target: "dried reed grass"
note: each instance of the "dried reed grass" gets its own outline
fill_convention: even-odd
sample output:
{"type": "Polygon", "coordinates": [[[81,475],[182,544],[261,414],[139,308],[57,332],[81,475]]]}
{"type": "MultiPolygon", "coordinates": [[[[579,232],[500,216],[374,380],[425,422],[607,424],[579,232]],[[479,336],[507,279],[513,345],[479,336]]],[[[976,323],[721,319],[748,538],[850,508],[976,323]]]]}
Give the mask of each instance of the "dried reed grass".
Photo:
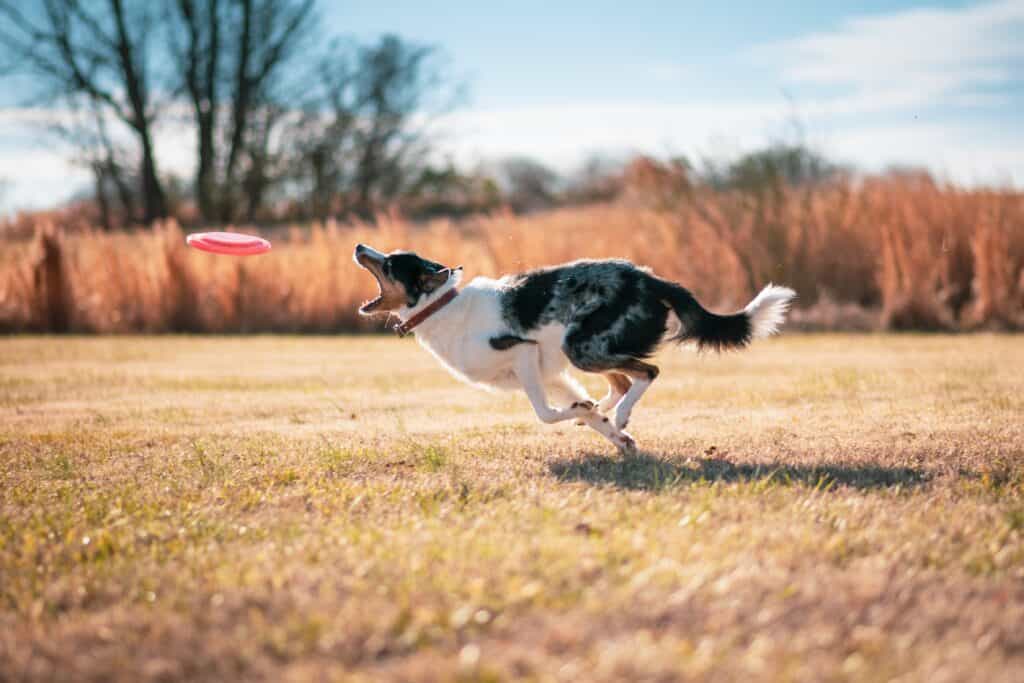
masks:
{"type": "MultiPolygon", "coordinates": [[[[218,257],[186,249],[182,230],[172,221],[145,232],[105,233],[95,229],[55,230],[46,216],[36,223],[34,239],[5,238],[0,256],[0,329],[8,331],[51,330],[63,314],[67,330],[82,332],[327,332],[378,329],[379,323],[358,317],[357,304],[372,295],[372,283],[350,260],[353,245],[362,240],[382,249],[409,248],[451,265],[464,264],[468,275],[493,275],[585,257],[623,257],[650,266],[662,275],[684,283],[707,305],[728,309],[740,306],[768,280],[796,287],[806,320],[862,328],[873,310],[882,327],[894,329],[1024,329],[1024,195],[1013,191],[969,190],[938,184],[927,176],[898,176],[855,181],[847,179],[807,188],[783,188],[757,195],[681,186],[668,193],[662,187],[617,203],[562,209],[526,216],[498,213],[457,222],[443,219],[416,225],[394,215],[382,215],[371,223],[313,225],[276,231],[272,255],[245,259],[218,257]]],[[[24,216],[17,226],[25,233],[24,216]]]]}

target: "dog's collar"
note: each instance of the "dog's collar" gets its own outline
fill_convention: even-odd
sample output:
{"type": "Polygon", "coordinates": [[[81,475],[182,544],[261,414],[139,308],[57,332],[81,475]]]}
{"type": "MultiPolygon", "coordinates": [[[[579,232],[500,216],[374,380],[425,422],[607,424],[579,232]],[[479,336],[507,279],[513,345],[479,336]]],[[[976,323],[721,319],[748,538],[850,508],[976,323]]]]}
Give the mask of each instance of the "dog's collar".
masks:
{"type": "Polygon", "coordinates": [[[397,334],[401,337],[408,335],[412,330],[449,303],[458,295],[458,290],[453,287],[438,299],[429,305],[421,311],[407,320],[397,325],[393,328],[397,334]]]}

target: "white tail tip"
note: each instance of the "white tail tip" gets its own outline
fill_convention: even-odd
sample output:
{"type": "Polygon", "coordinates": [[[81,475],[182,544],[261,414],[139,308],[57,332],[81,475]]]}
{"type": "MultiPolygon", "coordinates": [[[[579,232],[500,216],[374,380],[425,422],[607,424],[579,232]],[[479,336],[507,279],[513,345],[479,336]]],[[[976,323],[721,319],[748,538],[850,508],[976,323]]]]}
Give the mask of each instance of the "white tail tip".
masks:
{"type": "Polygon", "coordinates": [[[783,322],[793,300],[796,296],[796,292],[790,288],[769,284],[748,304],[744,310],[750,321],[751,337],[756,339],[766,337],[776,333],[783,322]]]}

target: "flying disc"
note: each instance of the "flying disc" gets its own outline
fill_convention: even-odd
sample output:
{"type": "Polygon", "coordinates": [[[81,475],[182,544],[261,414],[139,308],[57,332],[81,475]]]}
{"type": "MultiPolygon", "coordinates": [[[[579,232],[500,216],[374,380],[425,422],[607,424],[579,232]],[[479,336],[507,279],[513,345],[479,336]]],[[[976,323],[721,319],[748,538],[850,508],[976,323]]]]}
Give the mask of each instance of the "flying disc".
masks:
{"type": "Polygon", "coordinates": [[[270,242],[260,237],[238,233],[220,232],[206,232],[187,235],[186,241],[189,246],[206,252],[229,255],[252,255],[264,253],[271,249],[270,242]]]}

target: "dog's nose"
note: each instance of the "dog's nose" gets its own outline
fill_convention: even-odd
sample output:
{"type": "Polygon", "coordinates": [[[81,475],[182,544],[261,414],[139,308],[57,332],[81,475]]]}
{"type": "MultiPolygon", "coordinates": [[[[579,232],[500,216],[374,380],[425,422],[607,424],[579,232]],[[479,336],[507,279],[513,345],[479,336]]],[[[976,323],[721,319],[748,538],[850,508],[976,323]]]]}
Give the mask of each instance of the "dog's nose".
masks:
{"type": "Polygon", "coordinates": [[[353,258],[362,265],[367,261],[373,262],[380,264],[386,261],[387,255],[382,253],[367,245],[361,243],[356,245],[353,255],[353,258]]]}

